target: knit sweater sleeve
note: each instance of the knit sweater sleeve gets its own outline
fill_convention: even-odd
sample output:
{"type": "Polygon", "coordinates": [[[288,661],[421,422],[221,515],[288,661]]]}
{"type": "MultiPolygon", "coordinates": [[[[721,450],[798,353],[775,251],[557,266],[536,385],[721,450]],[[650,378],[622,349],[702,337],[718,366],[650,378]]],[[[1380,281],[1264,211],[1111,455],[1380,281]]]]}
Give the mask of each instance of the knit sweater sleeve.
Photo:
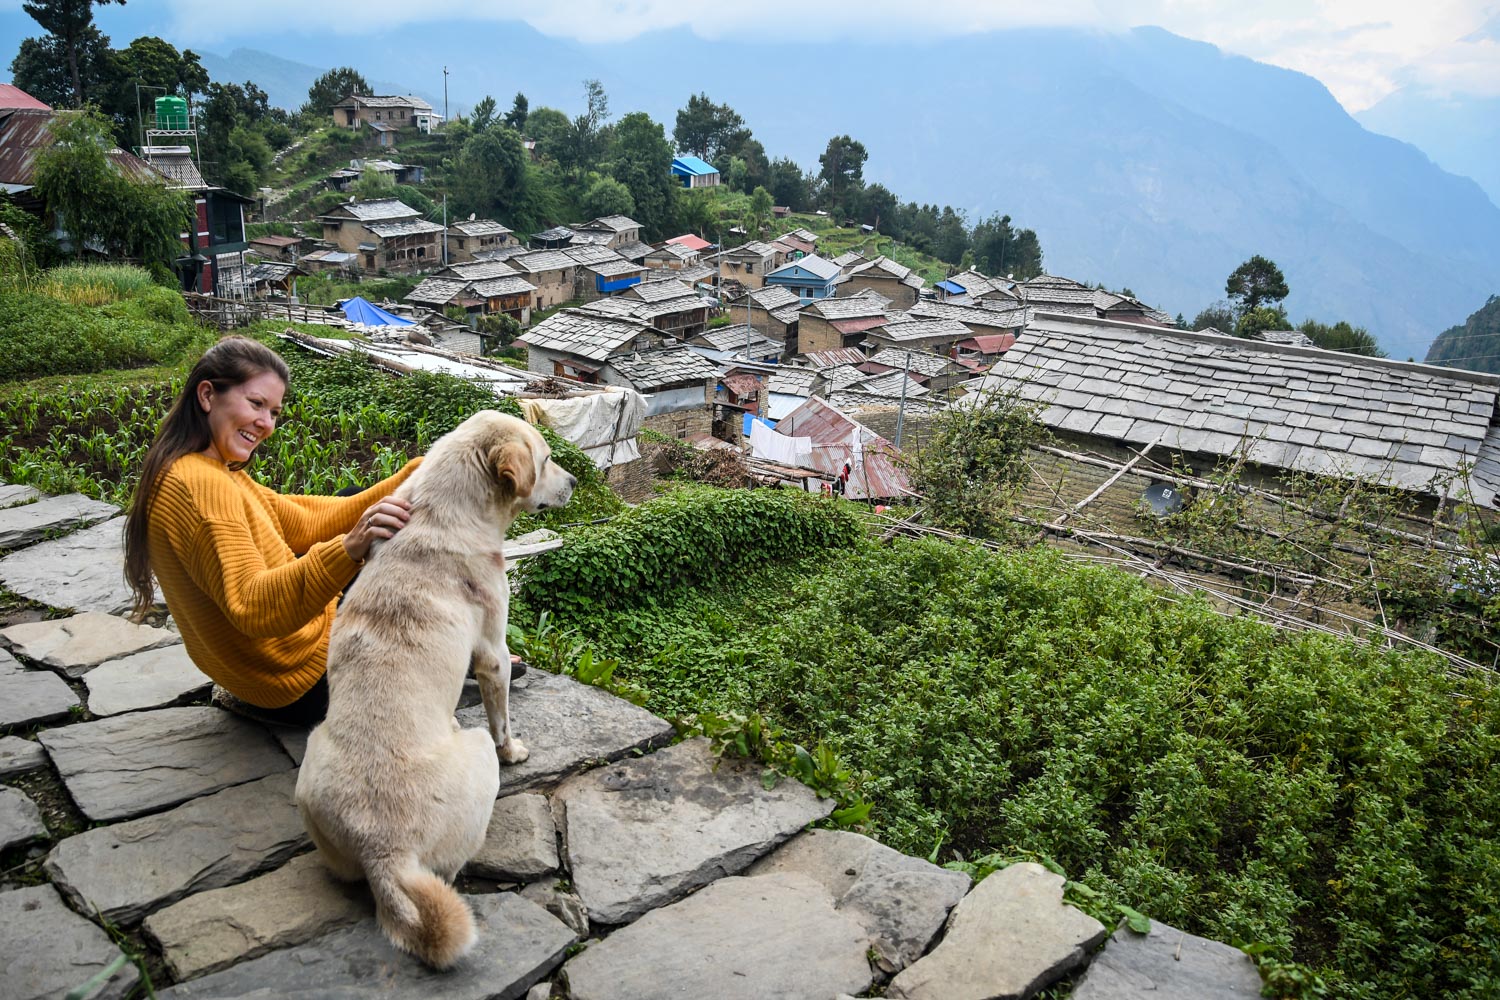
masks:
{"type": "Polygon", "coordinates": [[[263,486],[257,488],[274,508],[285,541],[295,554],[304,555],[319,543],[335,540],[352,529],[362,513],[370,506],[390,495],[420,466],[421,457],[411,461],[397,473],[359,493],[347,497],[279,494],[263,486]]]}
{"type": "Polygon", "coordinates": [[[312,546],[302,558],[271,568],[244,520],[206,518],[197,525],[186,551],[185,566],[194,583],[217,604],[227,620],[245,636],[271,639],[292,633],[319,615],[353,578],[358,567],[338,539],[312,546]]]}

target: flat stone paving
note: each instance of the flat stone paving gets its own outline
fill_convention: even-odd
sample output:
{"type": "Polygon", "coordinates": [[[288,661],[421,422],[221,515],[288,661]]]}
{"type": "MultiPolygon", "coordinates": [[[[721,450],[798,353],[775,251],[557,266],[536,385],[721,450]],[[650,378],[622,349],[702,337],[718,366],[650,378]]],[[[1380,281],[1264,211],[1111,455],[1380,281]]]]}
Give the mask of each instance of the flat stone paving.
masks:
{"type": "Polygon", "coordinates": [[[0,507],[0,549],[12,549],[40,541],[51,533],[84,526],[115,516],[120,511],[116,506],[89,498],[81,494],[69,494],[40,500],[30,504],[0,507]]]}
{"type": "MultiPolygon", "coordinates": [[[[476,917],[478,944],[451,972],[434,973],[392,947],[376,925],[367,885],[340,883],[327,873],[304,830],[292,798],[306,731],[264,726],[207,707],[160,707],[199,695],[205,686],[173,633],[131,625],[118,617],[132,601],[121,581],[120,519],[29,544],[0,560],[0,585],[74,616],[7,628],[0,641],[20,651],[21,661],[0,649],[0,731],[0,780],[26,781],[54,769],[86,820],[101,824],[53,843],[41,869],[51,884],[0,892],[0,997],[55,998],[75,988],[122,955],[96,921],[141,932],[166,963],[155,992],[174,998],[454,998],[648,1000],[658,997],[844,998],[871,988],[895,998],[1023,997],[1087,961],[1104,928],[1061,902],[1060,879],[1034,866],[1014,865],[970,889],[967,879],[854,834],[804,829],[833,805],[792,780],[764,789],[759,764],[713,757],[702,739],[670,746],[670,724],[601,690],[538,671],[517,683],[511,698],[513,726],[532,752],[527,763],[501,769],[502,783],[485,844],[466,871],[478,891],[465,897],[476,917]],[[62,675],[83,678],[91,719],[66,722],[84,707],[62,675]]],[[[1233,949],[1158,925],[1148,937],[1118,933],[1078,981],[1077,997],[1177,996],[1221,1000],[1258,993],[1254,965],[1233,949]]],[[[40,812],[22,791],[0,784],[0,851],[47,843],[40,812]]],[[[117,999],[137,988],[140,972],[127,962],[91,995],[117,999]]],[[[0,485],[0,514],[30,494],[0,485]]],[[[482,706],[456,713],[466,726],[484,725],[482,706]]]]}

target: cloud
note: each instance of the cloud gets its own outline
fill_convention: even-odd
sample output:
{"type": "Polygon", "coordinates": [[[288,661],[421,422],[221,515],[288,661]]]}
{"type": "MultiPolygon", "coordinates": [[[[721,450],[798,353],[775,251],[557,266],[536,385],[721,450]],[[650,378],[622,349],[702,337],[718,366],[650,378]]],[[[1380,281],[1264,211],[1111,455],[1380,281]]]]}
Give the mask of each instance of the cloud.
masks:
{"type": "Polygon", "coordinates": [[[1248,4],[1234,0],[1058,0],[1045,4],[1000,0],[831,0],[783,9],[748,3],[691,4],[676,0],[556,0],[548,5],[511,0],[367,0],[245,0],[168,0],[154,11],[178,44],[205,45],[269,35],[294,22],[304,32],[373,36],[399,30],[404,23],[523,21],[545,34],[591,44],[624,41],[653,30],[688,29],[702,38],[923,40],[1024,26],[1063,26],[1116,30],[1148,24],[1217,45],[1227,51],[1299,71],[1319,79],[1351,111],[1361,110],[1408,82],[1444,91],[1491,94],[1500,89],[1500,59],[1496,58],[1500,3],[1491,0],[1269,0],[1248,4]]]}

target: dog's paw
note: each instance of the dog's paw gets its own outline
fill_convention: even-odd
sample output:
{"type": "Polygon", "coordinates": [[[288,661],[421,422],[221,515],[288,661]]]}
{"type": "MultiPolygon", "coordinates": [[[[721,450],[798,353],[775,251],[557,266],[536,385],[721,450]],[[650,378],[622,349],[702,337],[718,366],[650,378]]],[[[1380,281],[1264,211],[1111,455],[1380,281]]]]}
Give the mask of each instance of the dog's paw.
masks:
{"type": "Polygon", "coordinates": [[[512,765],[521,763],[528,759],[529,751],[519,740],[513,739],[497,749],[499,760],[503,763],[512,765]]]}

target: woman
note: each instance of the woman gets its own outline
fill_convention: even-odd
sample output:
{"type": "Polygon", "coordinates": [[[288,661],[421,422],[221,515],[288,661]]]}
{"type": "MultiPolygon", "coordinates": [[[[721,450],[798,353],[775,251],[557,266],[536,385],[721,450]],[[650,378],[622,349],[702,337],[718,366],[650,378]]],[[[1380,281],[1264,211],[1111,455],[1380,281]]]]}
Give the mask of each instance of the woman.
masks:
{"type": "Polygon", "coordinates": [[[399,473],[351,497],[283,496],[255,482],[243,471],[258,446],[274,431],[290,376],[284,361],[266,346],[244,337],[226,337],[209,349],[194,367],[149,450],[125,525],[125,575],[134,592],[137,620],[152,605],[154,574],[194,663],[231,695],[252,707],[260,719],[306,725],[322,719],[327,706],[326,661],[329,635],[338,597],[356,575],[374,540],[391,538],[409,519],[409,504],[390,495],[421,461],[410,461],[399,473]]]}

